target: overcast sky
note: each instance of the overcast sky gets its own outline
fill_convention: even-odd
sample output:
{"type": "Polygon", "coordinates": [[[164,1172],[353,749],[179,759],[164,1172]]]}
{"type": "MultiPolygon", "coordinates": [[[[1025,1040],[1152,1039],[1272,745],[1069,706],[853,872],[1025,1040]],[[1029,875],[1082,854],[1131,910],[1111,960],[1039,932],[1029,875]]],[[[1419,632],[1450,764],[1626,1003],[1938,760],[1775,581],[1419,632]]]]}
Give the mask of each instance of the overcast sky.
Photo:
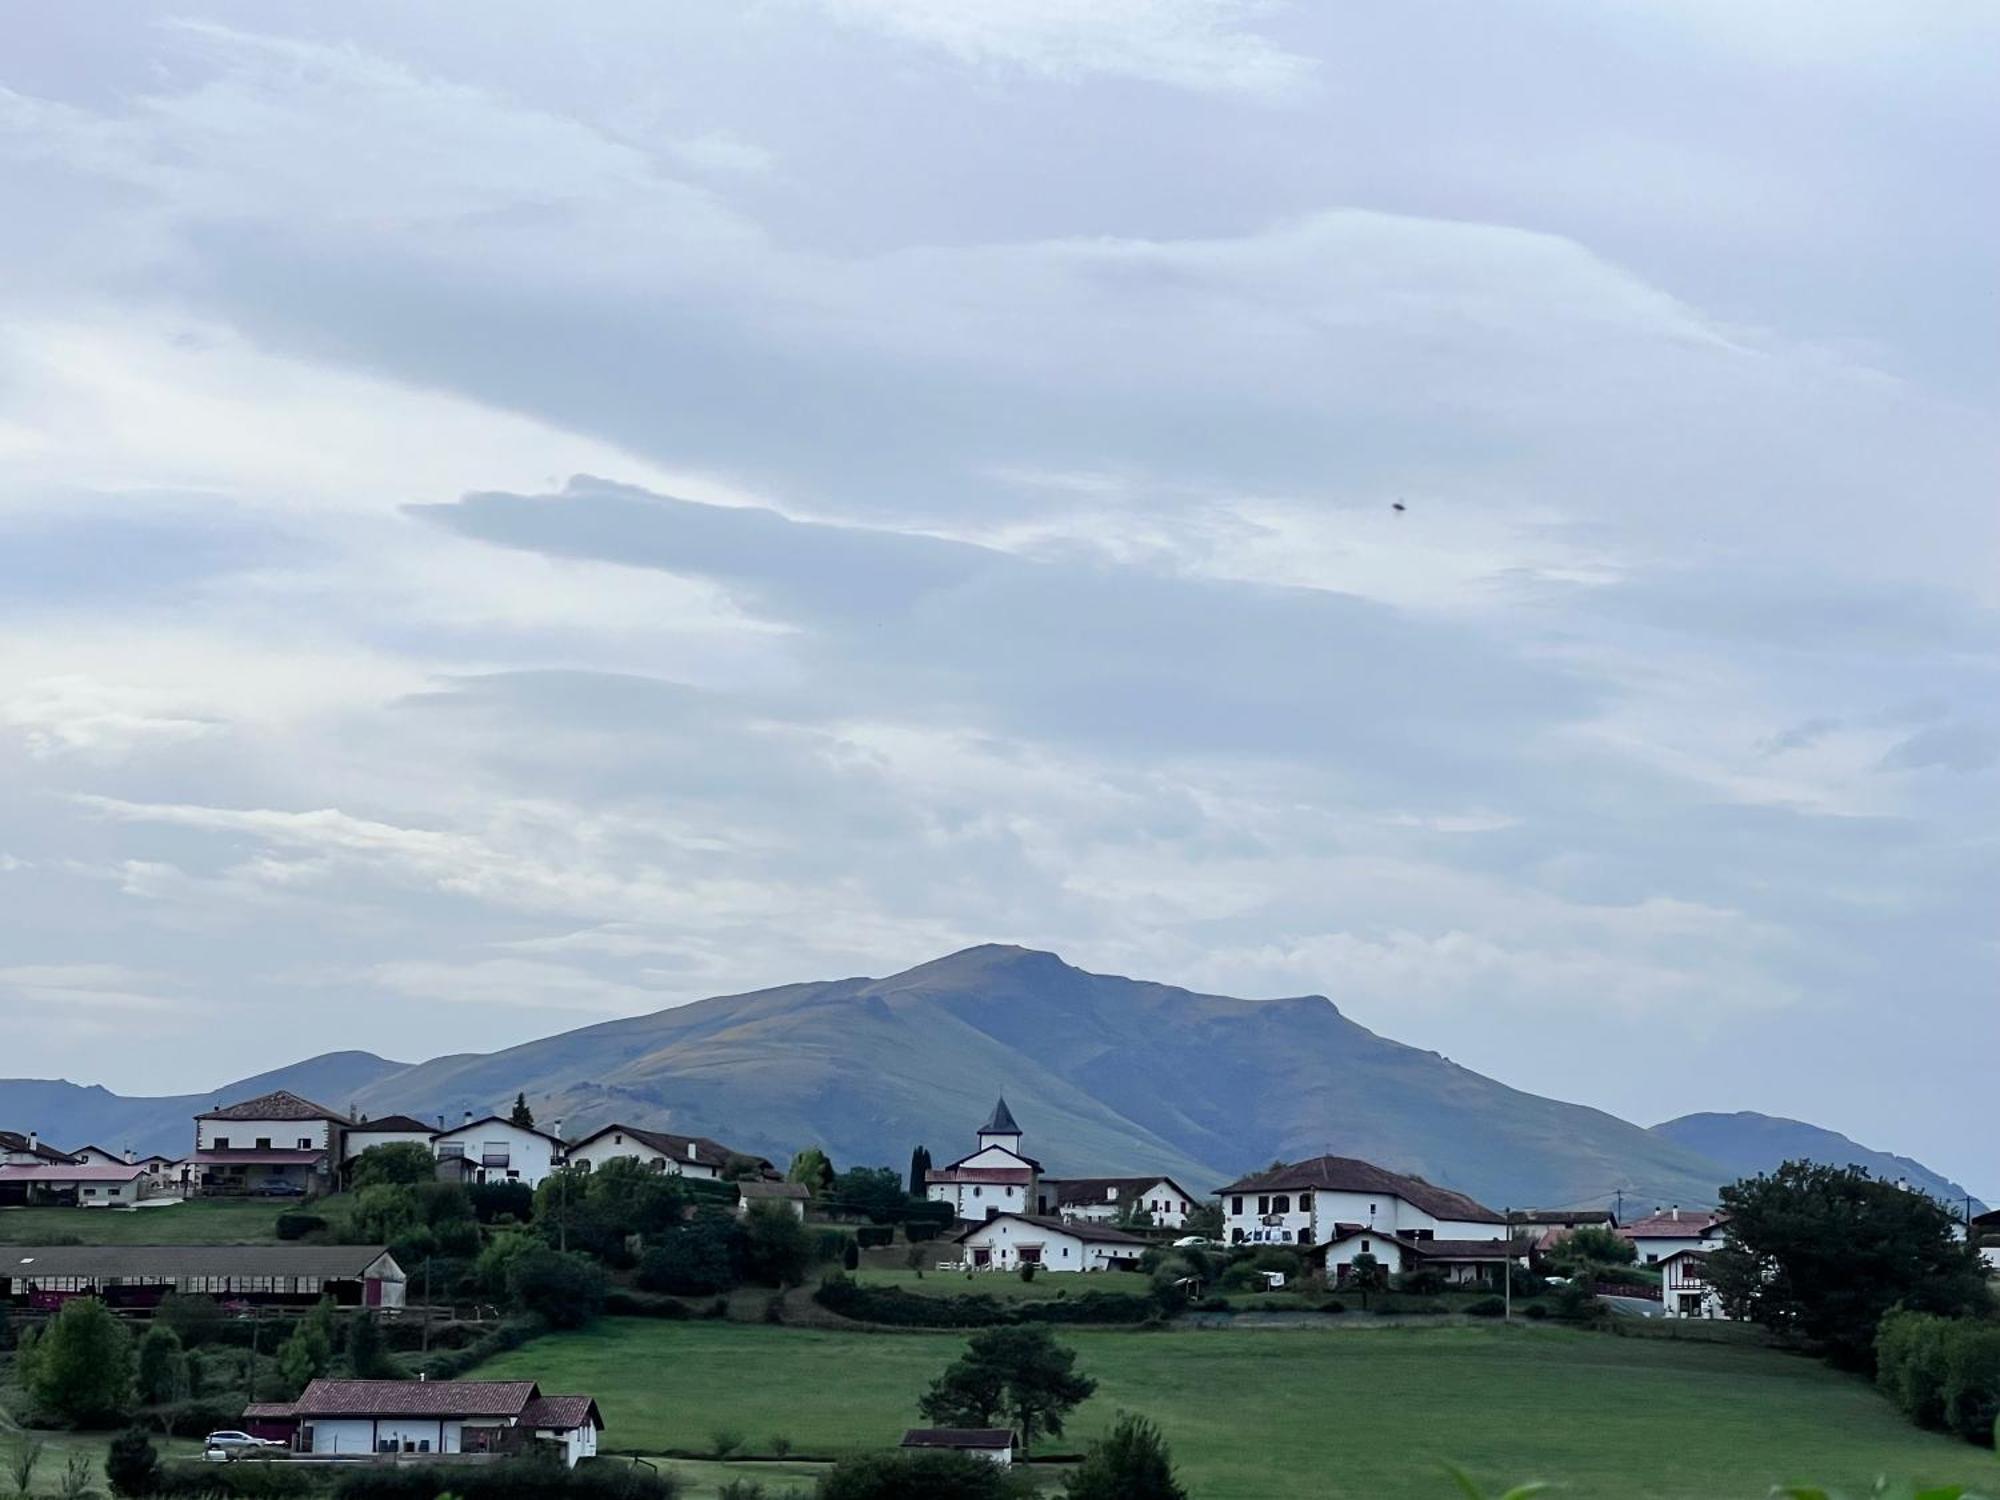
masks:
{"type": "Polygon", "coordinates": [[[1324,992],[1360,1022],[1514,1083],[1652,1122],[1699,1108],[1795,1114],[2000,1193],[1988,1102],[2000,1037],[2000,313],[1998,11],[1984,0],[1415,0],[1397,6],[1209,0],[779,0],[439,6],[194,2],[165,8],[13,7],[0,43],[0,1071],[173,1093],[341,1046],[416,1060],[782,981],[889,972],[981,940],[1049,947],[1082,966],[1247,996],[1324,992]]]}

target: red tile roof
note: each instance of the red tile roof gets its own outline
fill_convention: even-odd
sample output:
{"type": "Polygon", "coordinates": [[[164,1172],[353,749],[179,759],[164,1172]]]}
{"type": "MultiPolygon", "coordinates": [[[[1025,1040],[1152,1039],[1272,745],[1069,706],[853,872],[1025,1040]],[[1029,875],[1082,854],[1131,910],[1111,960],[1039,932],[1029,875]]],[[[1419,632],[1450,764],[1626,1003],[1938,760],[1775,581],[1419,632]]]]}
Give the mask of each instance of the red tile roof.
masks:
{"type": "Polygon", "coordinates": [[[285,1090],[278,1090],[251,1099],[198,1114],[196,1120],[308,1121],[313,1120],[328,1120],[344,1126],[352,1123],[343,1115],[285,1090]]]}
{"type": "Polygon", "coordinates": [[[1081,1220],[1071,1221],[1021,1213],[1003,1212],[991,1218],[973,1224],[951,1237],[959,1242],[1001,1220],[1011,1220],[1035,1226],[1053,1233],[1063,1234],[1082,1241],[1143,1248],[1152,1241],[1110,1227],[1081,1220]]]}
{"type": "Polygon", "coordinates": [[[541,1430],[568,1431],[590,1424],[600,1430],[605,1426],[593,1397],[580,1395],[538,1396],[529,1401],[519,1415],[520,1426],[541,1430]]]}
{"type": "Polygon", "coordinates": [[[1656,1213],[1633,1221],[1617,1229],[1616,1234],[1629,1239],[1698,1239],[1706,1236],[1711,1229],[1726,1221],[1727,1216],[1719,1212],[1703,1210],[1682,1210],[1677,1213],[1656,1213]]]}
{"type": "Polygon", "coordinates": [[[1395,1173],[1363,1160],[1324,1155],[1295,1163],[1283,1164],[1242,1178],[1218,1190],[1223,1194],[1310,1189],[1394,1195],[1443,1220],[1502,1223],[1503,1216],[1465,1195],[1427,1183],[1420,1178],[1395,1173]]]}
{"type": "Polygon", "coordinates": [[[518,1416],[540,1394],[534,1381],[480,1382],[458,1381],[314,1379],[293,1405],[294,1413],[302,1418],[413,1416],[424,1417],[518,1416]]]}
{"type": "Polygon", "coordinates": [[[974,1183],[1025,1184],[1031,1181],[1033,1173],[1027,1168],[945,1168],[928,1170],[926,1177],[927,1183],[974,1183]]]}
{"type": "Polygon", "coordinates": [[[1015,1446],[1016,1437],[1013,1431],[1005,1429],[930,1428],[907,1430],[899,1445],[907,1448],[966,1450],[987,1450],[1010,1449],[1015,1446]]]}

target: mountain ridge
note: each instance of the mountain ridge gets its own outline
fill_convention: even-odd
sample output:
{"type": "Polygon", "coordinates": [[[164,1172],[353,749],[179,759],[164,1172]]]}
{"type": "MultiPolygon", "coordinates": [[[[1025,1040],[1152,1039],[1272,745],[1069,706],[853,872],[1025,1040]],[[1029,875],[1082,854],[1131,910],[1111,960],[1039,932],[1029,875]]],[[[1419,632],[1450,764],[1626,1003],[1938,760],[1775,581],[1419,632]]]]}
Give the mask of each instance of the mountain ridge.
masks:
{"type": "MultiPolygon", "coordinates": [[[[823,1146],[839,1164],[901,1164],[919,1143],[941,1161],[960,1154],[996,1094],[1006,1094],[1051,1176],[1163,1171],[1204,1192],[1268,1162],[1329,1152],[1360,1157],[1502,1206],[1595,1206],[1616,1200],[1704,1205],[1737,1172],[1660,1127],[1650,1131],[1601,1110],[1523,1092],[1428,1051],[1407,1046],[1360,1026],[1323,994],[1248,1000],[1076,968],[1044,950],[986,943],[888,975],[790,983],[596,1023],[490,1053],[455,1053],[411,1065],[356,1052],[326,1054],[214,1092],[137,1101],[75,1086],[0,1081],[0,1124],[24,1129],[33,1087],[70,1089],[65,1118],[89,1116],[129,1128],[136,1149],[185,1150],[191,1114],[214,1100],[284,1086],[336,1108],[453,1119],[501,1110],[523,1091],[545,1127],[559,1119],[570,1136],[614,1121],[707,1136],[780,1160],[807,1143],[823,1146]]],[[[51,1125],[44,1137],[79,1146],[51,1125]]]]}

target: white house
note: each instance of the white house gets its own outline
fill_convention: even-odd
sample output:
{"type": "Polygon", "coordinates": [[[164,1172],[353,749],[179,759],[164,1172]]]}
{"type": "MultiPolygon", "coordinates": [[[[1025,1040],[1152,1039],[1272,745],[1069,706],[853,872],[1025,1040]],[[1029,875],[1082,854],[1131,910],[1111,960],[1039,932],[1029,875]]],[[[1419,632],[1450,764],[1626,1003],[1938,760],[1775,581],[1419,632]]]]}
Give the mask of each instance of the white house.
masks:
{"type": "Polygon", "coordinates": [[[1502,1215],[1461,1194],[1356,1159],[1321,1156],[1248,1175],[1221,1189],[1226,1242],[1305,1245],[1322,1243],[1341,1225],[1357,1225],[1414,1240],[1505,1240],[1509,1230],[1502,1215]]]}
{"type": "Polygon", "coordinates": [[[1091,1271],[1134,1268],[1148,1241],[1110,1227],[1082,1221],[1066,1221],[1005,1211],[994,1217],[968,1226],[952,1236],[963,1249],[965,1262],[973,1269],[1006,1271],[1030,1264],[1049,1272],[1091,1271]]]}
{"type": "Polygon", "coordinates": [[[544,1444],[554,1446],[568,1467],[596,1454],[603,1420],[594,1400],[587,1396],[543,1396],[533,1381],[316,1380],[292,1403],[260,1403],[245,1411],[246,1422],[264,1430],[285,1430],[295,1451],[322,1455],[369,1454],[527,1453],[544,1444]]]}
{"type": "Polygon", "coordinates": [[[736,1211],[739,1216],[746,1215],[753,1208],[766,1203],[782,1204],[797,1218],[804,1220],[809,1194],[804,1184],[782,1181],[760,1180],[747,1180],[737,1184],[739,1198],[736,1211]]]}
{"type": "Polygon", "coordinates": [[[1014,1432],[1008,1429],[921,1428],[907,1430],[899,1446],[904,1450],[957,1452],[986,1459],[1004,1468],[1011,1466],[1015,1458],[1018,1440],[1014,1432]]]}
{"type": "Polygon", "coordinates": [[[0,1165],[15,1165],[60,1164],[71,1160],[69,1154],[41,1143],[38,1134],[33,1131],[22,1133],[0,1129],[0,1165]]]}
{"type": "Polygon", "coordinates": [[[440,1133],[440,1127],[407,1115],[389,1115],[373,1119],[358,1118],[345,1130],[341,1161],[343,1169],[347,1168],[367,1150],[379,1146],[395,1144],[417,1144],[434,1151],[433,1143],[440,1133]]]}
{"type": "Polygon", "coordinates": [[[617,1158],[631,1159],[669,1174],[718,1181],[732,1158],[747,1156],[766,1174],[776,1172],[770,1161],[736,1151],[710,1138],[611,1124],[571,1144],[567,1150],[567,1161],[593,1169],[617,1158]]]}
{"type": "Polygon", "coordinates": [[[196,1150],[189,1160],[196,1184],[209,1193],[225,1193],[323,1190],[331,1186],[333,1170],[341,1159],[344,1133],[352,1124],[344,1115],[282,1089],[235,1104],[221,1107],[196,1115],[196,1150]]]}
{"type": "Polygon", "coordinates": [[[961,1221],[976,1221],[1004,1213],[1026,1213],[1038,1206],[1039,1163],[1021,1153],[1022,1132],[1003,1098],[998,1100],[987,1122],[977,1132],[975,1152],[944,1167],[930,1169],[926,1175],[926,1196],[930,1201],[950,1203],[961,1221]]]}
{"type": "Polygon", "coordinates": [[[1662,1302],[1664,1314],[1669,1317],[1715,1319],[1726,1318],[1720,1299],[1706,1279],[1707,1252],[1693,1249],[1677,1249],[1657,1261],[1662,1280],[1662,1302]]]}
{"type": "Polygon", "coordinates": [[[432,1142],[439,1159],[462,1159],[473,1183],[519,1182],[534,1188],[565,1160],[565,1143],[556,1136],[533,1128],[516,1125],[504,1117],[491,1116],[476,1120],[469,1118],[455,1129],[438,1133],[432,1142]]]}
{"type": "Polygon", "coordinates": [[[1528,1262],[1528,1242],[1524,1239],[1421,1239],[1354,1224],[1336,1224],[1328,1239],[1306,1251],[1314,1260],[1323,1260],[1329,1281],[1346,1282],[1356,1257],[1368,1253],[1392,1276],[1425,1268],[1439,1272],[1452,1285],[1501,1285],[1502,1270],[1510,1261],[1525,1268],[1528,1262]]]}
{"type": "Polygon", "coordinates": [[[1988,1210],[1971,1218],[1965,1226],[1965,1234],[1979,1249],[1982,1261],[1991,1273],[2000,1276],[2000,1210],[1988,1210]]]}
{"type": "Polygon", "coordinates": [[[1143,1211],[1153,1227],[1178,1230],[1184,1226],[1188,1215],[1197,1207],[1201,1199],[1173,1179],[1160,1176],[1072,1179],[1040,1179],[1036,1192],[1036,1212],[1065,1219],[1102,1223],[1126,1223],[1143,1211]]]}
{"type": "Polygon", "coordinates": [[[98,1207],[128,1206],[146,1198],[153,1188],[153,1179],[144,1166],[134,1163],[103,1164],[94,1163],[39,1163],[34,1165],[0,1166],[0,1202],[98,1207]]]}
{"type": "Polygon", "coordinates": [[[1616,1233],[1634,1244],[1640,1265],[1656,1265],[1683,1251],[1705,1252],[1721,1247],[1726,1214],[1704,1210],[1683,1210],[1676,1206],[1668,1210],[1640,1218],[1617,1228],[1616,1233]]]}

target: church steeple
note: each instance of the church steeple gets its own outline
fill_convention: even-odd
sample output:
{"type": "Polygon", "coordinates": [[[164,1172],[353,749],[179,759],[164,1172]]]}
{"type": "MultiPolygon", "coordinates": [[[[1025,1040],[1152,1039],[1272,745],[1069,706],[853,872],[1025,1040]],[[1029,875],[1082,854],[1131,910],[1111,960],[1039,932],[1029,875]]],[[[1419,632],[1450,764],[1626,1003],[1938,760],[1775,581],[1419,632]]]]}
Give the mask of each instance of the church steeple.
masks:
{"type": "Polygon", "coordinates": [[[1015,1120],[1003,1096],[998,1099],[988,1120],[978,1131],[978,1140],[981,1150],[991,1146],[998,1146],[1008,1150],[1017,1150],[1023,1132],[1015,1120]]]}

